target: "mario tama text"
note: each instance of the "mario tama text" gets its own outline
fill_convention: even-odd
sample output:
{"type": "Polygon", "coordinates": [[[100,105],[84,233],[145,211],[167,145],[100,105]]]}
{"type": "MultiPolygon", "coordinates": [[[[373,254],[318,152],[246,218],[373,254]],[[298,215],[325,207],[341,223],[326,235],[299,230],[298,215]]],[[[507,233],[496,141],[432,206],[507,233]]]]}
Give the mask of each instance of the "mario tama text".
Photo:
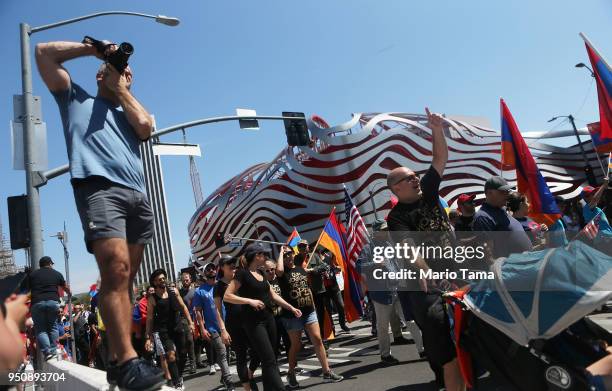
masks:
{"type": "Polygon", "coordinates": [[[415,280],[419,279],[434,280],[472,280],[493,279],[495,278],[494,273],[490,271],[474,270],[465,268],[461,268],[455,271],[447,269],[440,271],[435,271],[432,269],[401,269],[393,272],[380,269],[374,269],[372,273],[372,277],[377,280],[415,280]]]}
{"type": "Polygon", "coordinates": [[[417,246],[406,243],[396,243],[395,245],[381,246],[374,246],[372,254],[374,263],[381,263],[388,259],[394,259],[401,262],[408,262],[413,265],[418,259],[431,260],[436,260],[439,262],[450,261],[461,264],[467,261],[481,260],[485,259],[485,247],[480,245],[476,246],[466,245],[468,246],[446,246],[428,245],[422,244],[417,246]]]}

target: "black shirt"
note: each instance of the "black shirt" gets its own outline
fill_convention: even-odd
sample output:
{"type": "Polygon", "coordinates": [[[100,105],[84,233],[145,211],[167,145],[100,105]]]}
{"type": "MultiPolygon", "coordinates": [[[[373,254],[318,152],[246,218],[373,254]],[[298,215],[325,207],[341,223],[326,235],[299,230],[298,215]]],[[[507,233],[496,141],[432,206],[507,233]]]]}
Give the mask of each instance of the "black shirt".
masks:
{"type": "Polygon", "coordinates": [[[480,237],[484,240],[489,240],[493,242],[493,258],[506,257],[512,253],[519,253],[525,251],[529,251],[533,248],[531,241],[525,232],[521,223],[507,213],[504,209],[500,208],[494,207],[485,202],[474,216],[473,231],[480,233],[480,237]],[[496,233],[486,236],[481,232],[509,232],[509,234],[504,234],[496,233]]]}
{"type": "Polygon", "coordinates": [[[406,203],[398,202],[388,215],[387,221],[395,241],[399,242],[403,239],[401,236],[401,231],[421,231],[425,232],[434,231],[446,231],[451,232],[451,225],[446,213],[440,205],[439,196],[439,187],[441,182],[441,178],[435,168],[431,166],[425,175],[421,179],[420,184],[422,195],[417,201],[410,203],[406,203]]]}
{"type": "Polygon", "coordinates": [[[153,330],[157,332],[174,332],[180,317],[180,305],[173,290],[170,288],[166,290],[168,294],[166,298],[161,298],[156,292],[154,295],[155,299],[155,303],[153,317],[153,330]]]}
{"type": "Polygon", "coordinates": [[[228,286],[229,285],[222,280],[218,280],[213,291],[213,298],[220,298],[225,308],[225,323],[238,322],[240,321],[241,308],[244,305],[238,305],[227,302],[223,300],[223,298],[228,286]]]}
{"type": "Polygon", "coordinates": [[[262,301],[266,308],[262,310],[257,310],[249,305],[244,305],[241,313],[243,321],[246,323],[254,321],[264,320],[269,316],[271,316],[272,306],[272,300],[270,292],[270,285],[261,271],[257,269],[257,273],[263,278],[262,282],[256,279],[249,270],[244,269],[236,270],[235,279],[241,284],[237,294],[242,297],[262,301]]]}
{"type": "MultiPolygon", "coordinates": [[[[271,286],[275,293],[276,293],[280,296],[282,296],[282,291],[278,282],[278,278],[274,280],[269,282],[271,286]]],[[[272,312],[275,317],[280,316],[282,313],[283,308],[275,302],[272,303],[273,307],[272,312]]]]}
{"type": "Polygon", "coordinates": [[[31,291],[32,305],[42,301],[50,300],[59,301],[58,287],[65,286],[65,281],[61,273],[49,267],[41,267],[41,268],[30,273],[29,278],[29,284],[31,291]]]}
{"type": "MultiPolygon", "coordinates": [[[[283,299],[296,308],[300,309],[303,315],[301,316],[307,316],[314,311],[313,296],[308,283],[308,273],[302,268],[295,267],[285,271],[283,275],[278,278],[279,283],[283,299]]],[[[290,318],[295,318],[294,314],[290,311],[283,309],[282,316],[290,318]]]]}
{"type": "MultiPolygon", "coordinates": [[[[436,169],[432,165],[420,181],[421,196],[417,201],[410,203],[398,202],[388,215],[387,221],[390,233],[394,242],[399,243],[408,238],[413,239],[416,245],[440,247],[452,247],[455,243],[454,232],[446,213],[440,204],[439,193],[441,178],[436,169]],[[416,234],[412,236],[409,232],[427,232],[427,234],[416,234]]],[[[458,265],[452,261],[443,262],[436,259],[426,258],[426,262],[431,269],[440,270],[447,268],[454,268],[458,265]]]]}

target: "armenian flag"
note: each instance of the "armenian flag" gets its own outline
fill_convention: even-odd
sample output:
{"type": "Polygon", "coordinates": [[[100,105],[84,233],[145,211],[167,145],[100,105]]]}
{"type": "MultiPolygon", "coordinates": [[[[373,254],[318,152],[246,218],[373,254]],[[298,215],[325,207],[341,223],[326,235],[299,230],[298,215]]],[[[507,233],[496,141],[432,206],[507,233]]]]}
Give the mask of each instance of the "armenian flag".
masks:
{"type": "Polygon", "coordinates": [[[502,149],[502,167],[505,169],[516,169],[518,187],[518,191],[523,194],[528,198],[530,204],[529,215],[535,222],[546,224],[550,226],[561,217],[561,213],[554,199],[552,194],[538,168],[534,159],[523,138],[513,117],[503,99],[501,99],[501,127],[502,149]]]}
{"type": "Polygon", "coordinates": [[[288,238],[286,242],[288,246],[292,248],[295,254],[298,254],[298,250],[297,246],[301,238],[296,228],[294,227],[292,232],[288,238]]]}
{"type": "Polygon", "coordinates": [[[360,318],[362,313],[357,282],[354,278],[354,274],[347,259],[347,255],[344,242],[341,231],[345,230],[336,218],[335,207],[331,212],[327,222],[320,236],[318,243],[323,247],[329,250],[334,256],[342,272],[344,280],[344,286],[343,297],[345,305],[345,313],[347,321],[351,322],[360,318]]]}

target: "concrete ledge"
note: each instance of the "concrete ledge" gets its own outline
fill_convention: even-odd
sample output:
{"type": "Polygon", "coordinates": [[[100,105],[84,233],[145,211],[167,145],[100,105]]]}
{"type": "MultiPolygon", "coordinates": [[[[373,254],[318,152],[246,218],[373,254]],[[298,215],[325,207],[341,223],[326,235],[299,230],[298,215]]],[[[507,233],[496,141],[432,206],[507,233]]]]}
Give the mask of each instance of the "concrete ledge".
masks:
{"type": "MultiPolygon", "coordinates": [[[[65,380],[56,382],[44,383],[44,387],[45,391],[105,391],[113,389],[106,381],[106,372],[67,361],[58,361],[52,360],[43,364],[43,372],[52,373],[56,373],[59,375],[64,375],[65,380]]],[[[173,390],[165,385],[162,390],[168,391],[173,390]]]]}

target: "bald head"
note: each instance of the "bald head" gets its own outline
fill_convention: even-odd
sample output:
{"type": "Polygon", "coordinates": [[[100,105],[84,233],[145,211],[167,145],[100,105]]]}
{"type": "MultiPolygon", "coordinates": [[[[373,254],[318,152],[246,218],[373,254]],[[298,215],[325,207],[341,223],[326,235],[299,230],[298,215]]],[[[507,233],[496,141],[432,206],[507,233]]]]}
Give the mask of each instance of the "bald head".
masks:
{"type": "Polygon", "coordinates": [[[415,173],[411,170],[405,167],[400,167],[393,169],[387,176],[387,185],[391,190],[394,185],[395,185],[402,179],[406,177],[414,174],[415,173]]]}
{"type": "Polygon", "coordinates": [[[415,172],[408,168],[404,167],[399,167],[392,170],[387,177],[387,186],[400,202],[405,203],[414,202],[420,198],[420,182],[419,177],[415,172]]]}

